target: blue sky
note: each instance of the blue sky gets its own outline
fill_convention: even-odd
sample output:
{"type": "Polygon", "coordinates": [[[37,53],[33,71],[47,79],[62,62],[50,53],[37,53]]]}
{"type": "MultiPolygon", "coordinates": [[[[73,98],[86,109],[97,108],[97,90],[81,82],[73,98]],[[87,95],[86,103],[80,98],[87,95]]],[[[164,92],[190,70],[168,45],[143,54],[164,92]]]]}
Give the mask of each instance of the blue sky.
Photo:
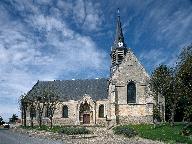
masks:
{"type": "Polygon", "coordinates": [[[111,0],[75,0],[71,2],[71,0],[0,0],[0,114],[5,120],[14,113],[19,114],[18,99],[21,94],[26,93],[35,84],[37,80],[74,79],[109,77],[110,57],[109,55],[114,38],[116,11],[120,7],[120,12],[124,35],[126,44],[135,54],[150,74],[158,64],[166,64],[172,66],[182,48],[192,42],[192,0],[111,0]]]}

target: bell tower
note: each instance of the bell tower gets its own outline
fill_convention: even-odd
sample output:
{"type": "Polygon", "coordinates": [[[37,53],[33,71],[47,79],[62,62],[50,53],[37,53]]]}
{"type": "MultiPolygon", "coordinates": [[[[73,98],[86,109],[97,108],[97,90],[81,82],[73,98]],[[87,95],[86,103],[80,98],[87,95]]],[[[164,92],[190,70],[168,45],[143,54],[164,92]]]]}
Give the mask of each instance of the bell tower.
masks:
{"type": "Polygon", "coordinates": [[[111,73],[113,73],[118,65],[123,61],[125,55],[127,50],[126,45],[124,41],[124,37],[123,35],[121,23],[120,18],[120,13],[118,8],[117,13],[116,28],[115,35],[115,39],[111,48],[111,55],[110,53],[111,59],[111,73]]]}

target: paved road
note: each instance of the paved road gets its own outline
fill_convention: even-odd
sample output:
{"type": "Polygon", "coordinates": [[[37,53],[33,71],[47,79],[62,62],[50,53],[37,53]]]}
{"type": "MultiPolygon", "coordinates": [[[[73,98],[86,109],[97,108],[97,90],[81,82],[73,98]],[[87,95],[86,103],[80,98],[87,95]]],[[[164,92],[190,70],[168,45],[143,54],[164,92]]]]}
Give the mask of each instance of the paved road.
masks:
{"type": "Polygon", "coordinates": [[[29,136],[25,134],[15,133],[9,130],[5,129],[0,129],[0,144],[63,144],[63,142],[61,141],[57,141],[46,139],[38,138],[34,138],[29,136]]]}

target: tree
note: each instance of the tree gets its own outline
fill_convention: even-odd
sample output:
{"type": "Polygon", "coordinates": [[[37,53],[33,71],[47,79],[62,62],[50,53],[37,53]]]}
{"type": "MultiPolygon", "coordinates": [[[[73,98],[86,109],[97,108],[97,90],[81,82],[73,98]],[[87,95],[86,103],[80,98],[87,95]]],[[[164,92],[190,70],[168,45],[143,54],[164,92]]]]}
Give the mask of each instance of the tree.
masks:
{"type": "Polygon", "coordinates": [[[51,129],[53,124],[52,120],[54,113],[56,109],[56,105],[57,105],[59,101],[59,97],[51,91],[50,90],[46,92],[48,92],[47,95],[48,93],[47,98],[48,98],[47,103],[47,107],[48,117],[50,118],[51,124],[51,129]]]}
{"type": "Polygon", "coordinates": [[[185,103],[185,117],[188,121],[192,121],[192,44],[191,44],[188,46],[183,48],[183,49],[179,57],[179,61],[177,67],[178,71],[178,75],[181,80],[183,86],[182,88],[183,96],[185,97],[185,101],[188,103],[185,103]]]}
{"type": "Polygon", "coordinates": [[[38,123],[39,123],[39,127],[43,126],[42,125],[42,118],[44,110],[46,103],[47,97],[47,93],[45,89],[37,86],[39,81],[38,81],[31,90],[27,93],[27,97],[28,101],[27,103],[29,107],[30,115],[31,122],[31,126],[33,126],[33,119],[36,115],[37,119],[38,123]]]}
{"type": "Polygon", "coordinates": [[[39,127],[43,126],[42,125],[42,118],[45,106],[46,106],[47,94],[46,90],[45,92],[44,90],[42,93],[42,96],[37,96],[35,99],[36,104],[37,108],[38,117],[39,127]]]}
{"type": "Polygon", "coordinates": [[[31,108],[30,107],[31,115],[30,113],[31,121],[32,121],[34,116],[34,112],[32,112],[35,108],[37,116],[37,120],[41,128],[42,124],[43,115],[46,109],[47,109],[49,120],[50,118],[51,124],[51,128],[52,126],[52,118],[54,114],[55,109],[58,102],[58,97],[54,92],[54,87],[52,86],[45,86],[41,85],[41,86],[38,85],[39,81],[34,85],[34,87],[28,92],[27,96],[29,100],[30,98],[30,102],[29,104],[31,108]]]}
{"type": "Polygon", "coordinates": [[[3,120],[3,119],[0,115],[0,124],[3,120]]]}
{"type": "Polygon", "coordinates": [[[13,114],[11,118],[10,117],[9,122],[14,123],[18,120],[18,116],[15,114],[13,114]]]}
{"type": "Polygon", "coordinates": [[[170,114],[170,119],[171,125],[174,125],[174,120],[176,112],[176,108],[178,105],[178,103],[183,95],[182,92],[182,84],[181,80],[178,76],[176,70],[172,70],[171,73],[170,81],[169,86],[169,91],[168,89],[166,96],[165,94],[167,101],[168,105],[169,103],[169,108],[171,113],[170,114]]]}
{"type": "MultiPolygon", "coordinates": [[[[170,81],[170,73],[171,69],[165,65],[160,65],[160,66],[156,68],[152,74],[151,78],[150,83],[151,88],[154,94],[155,105],[154,108],[154,119],[158,119],[156,120],[161,121],[162,119],[161,114],[158,107],[159,107],[159,99],[160,97],[165,98],[165,96],[168,90],[170,81]]],[[[166,102],[165,104],[167,104],[166,102]]]]}
{"type": "Polygon", "coordinates": [[[58,102],[59,98],[53,91],[50,87],[45,87],[47,88],[41,89],[41,96],[38,97],[37,102],[37,107],[39,122],[40,127],[42,122],[42,117],[45,110],[45,108],[47,112],[47,116],[50,120],[51,124],[51,129],[52,127],[52,120],[54,113],[56,109],[56,106],[59,101],[58,102]]]}
{"type": "MultiPolygon", "coordinates": [[[[181,89],[182,85],[180,78],[178,77],[175,69],[173,68],[168,67],[165,65],[160,65],[160,66],[156,68],[152,75],[151,80],[151,86],[154,93],[154,97],[157,105],[155,106],[158,107],[159,100],[158,102],[159,96],[161,96],[165,98],[165,108],[166,116],[173,126],[174,122],[174,118],[177,104],[179,100],[182,95],[181,89]]],[[[157,108],[155,108],[155,110],[156,114],[161,113],[157,111],[157,108]]]]}
{"type": "Polygon", "coordinates": [[[0,125],[2,125],[6,122],[4,122],[2,117],[0,115],[0,125]]]}
{"type": "Polygon", "coordinates": [[[31,127],[33,127],[33,118],[36,117],[36,105],[37,105],[35,100],[32,98],[31,99],[28,103],[29,111],[30,115],[30,119],[31,127]]]}
{"type": "Polygon", "coordinates": [[[27,95],[25,94],[21,95],[20,98],[19,103],[21,112],[22,124],[25,128],[26,126],[26,117],[28,105],[29,101],[27,95]]]}

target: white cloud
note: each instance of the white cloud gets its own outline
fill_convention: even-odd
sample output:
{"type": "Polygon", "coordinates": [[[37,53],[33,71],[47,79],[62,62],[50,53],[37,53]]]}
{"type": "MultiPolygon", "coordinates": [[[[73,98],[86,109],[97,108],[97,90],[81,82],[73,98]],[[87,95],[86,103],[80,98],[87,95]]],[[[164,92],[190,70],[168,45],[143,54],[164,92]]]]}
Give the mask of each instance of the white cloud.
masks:
{"type": "Polygon", "coordinates": [[[151,70],[152,70],[156,69],[154,68],[162,64],[165,64],[171,67],[174,67],[176,64],[176,62],[178,58],[178,51],[174,51],[174,52],[169,51],[165,52],[163,48],[156,48],[146,51],[142,51],[139,56],[140,60],[146,64],[144,65],[148,68],[149,66],[151,70]]]}
{"type": "Polygon", "coordinates": [[[153,50],[145,51],[141,52],[139,57],[141,60],[142,61],[146,61],[146,65],[152,65],[153,63],[153,67],[165,62],[166,60],[166,58],[162,50],[163,49],[151,49],[153,50]]]}
{"type": "Polygon", "coordinates": [[[121,6],[124,11],[122,12],[129,14],[126,23],[125,21],[124,29],[126,29],[131,37],[131,41],[133,49],[137,49],[141,59],[148,68],[150,70],[156,66],[160,64],[167,64],[170,66],[174,66],[177,59],[178,55],[182,48],[191,42],[192,29],[191,25],[192,21],[192,14],[191,16],[192,7],[190,7],[191,3],[190,1],[186,1],[182,3],[179,1],[170,0],[166,1],[137,1],[131,0],[128,2],[128,7],[121,6]]]}
{"type": "Polygon", "coordinates": [[[56,13],[56,17],[59,15],[60,17],[62,11],[62,14],[65,18],[70,19],[76,24],[77,28],[82,29],[85,31],[98,31],[100,28],[104,19],[103,16],[102,12],[100,9],[100,4],[96,2],[80,0],[72,1],[74,2],[68,1],[58,0],[56,6],[57,4],[57,10],[53,11],[53,13],[56,13]],[[59,14],[58,14],[58,9],[60,11],[59,14]]]}
{"type": "Polygon", "coordinates": [[[75,20],[77,25],[81,26],[84,30],[89,30],[93,31],[94,30],[98,30],[101,25],[103,21],[103,16],[100,10],[99,9],[99,4],[97,3],[93,3],[89,1],[77,0],[74,5],[73,10],[74,21],[75,20]]]}
{"type": "MultiPolygon", "coordinates": [[[[90,75],[94,75],[91,71],[99,71],[106,68],[104,61],[106,55],[104,51],[99,51],[96,44],[89,36],[85,36],[68,27],[67,22],[57,15],[58,11],[62,13],[58,8],[54,9],[53,15],[46,15],[40,12],[40,9],[31,2],[25,2],[21,1],[14,7],[24,15],[27,10],[26,8],[30,8],[30,15],[24,17],[24,19],[14,18],[17,20],[13,20],[9,11],[9,13],[1,6],[3,13],[0,12],[0,19],[2,20],[0,23],[0,68],[0,81],[2,82],[0,85],[1,90],[0,93],[0,99],[8,99],[12,96],[14,102],[22,93],[26,93],[38,79],[41,80],[52,80],[56,79],[61,75],[68,73],[79,73],[83,70],[87,69],[91,69],[90,75]],[[39,35],[35,33],[37,31],[39,35]]],[[[8,108],[10,106],[7,110],[6,115],[14,113],[17,113],[17,105],[11,106],[11,103],[6,105],[0,105],[0,114],[4,113],[5,111],[4,107],[8,108]]],[[[89,29],[98,27],[92,25],[89,29]]],[[[88,72],[86,76],[90,76],[88,72]]]]}

